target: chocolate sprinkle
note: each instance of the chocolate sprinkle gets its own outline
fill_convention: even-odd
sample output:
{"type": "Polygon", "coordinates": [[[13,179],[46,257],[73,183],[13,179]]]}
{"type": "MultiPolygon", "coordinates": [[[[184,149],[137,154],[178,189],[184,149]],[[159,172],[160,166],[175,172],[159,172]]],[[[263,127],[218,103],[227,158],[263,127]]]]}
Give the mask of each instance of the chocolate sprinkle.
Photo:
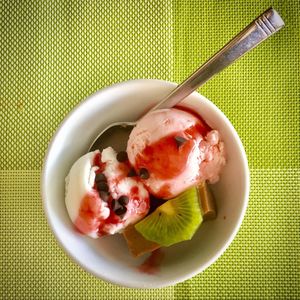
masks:
{"type": "Polygon", "coordinates": [[[126,152],[127,151],[122,151],[118,153],[116,157],[119,162],[124,162],[128,160],[128,156],[126,152]]]}
{"type": "Polygon", "coordinates": [[[101,191],[108,192],[109,190],[109,188],[106,182],[102,181],[98,181],[100,182],[96,182],[97,187],[99,191],[101,191]]]}
{"type": "Polygon", "coordinates": [[[129,199],[127,196],[121,196],[118,200],[119,204],[123,206],[125,206],[127,203],[128,205],[129,199]]]}
{"type": "Polygon", "coordinates": [[[119,207],[119,208],[115,210],[115,214],[119,216],[125,214],[127,210],[128,209],[124,206],[123,206],[119,207]]]}
{"type": "Polygon", "coordinates": [[[148,170],[145,168],[141,168],[139,171],[139,175],[141,179],[148,179],[150,176],[148,170]]]}
{"type": "Polygon", "coordinates": [[[106,176],[102,173],[98,173],[97,175],[96,173],[95,181],[98,182],[102,182],[100,181],[104,182],[107,182],[107,180],[106,176]]]}
{"type": "Polygon", "coordinates": [[[134,168],[131,168],[127,175],[128,177],[132,177],[137,176],[137,174],[134,168]]]}
{"type": "Polygon", "coordinates": [[[180,136],[175,136],[177,137],[174,137],[176,144],[178,148],[182,145],[188,140],[180,136]]]}
{"type": "Polygon", "coordinates": [[[109,193],[104,191],[100,191],[99,194],[100,198],[104,201],[107,202],[109,198],[109,193]]]}

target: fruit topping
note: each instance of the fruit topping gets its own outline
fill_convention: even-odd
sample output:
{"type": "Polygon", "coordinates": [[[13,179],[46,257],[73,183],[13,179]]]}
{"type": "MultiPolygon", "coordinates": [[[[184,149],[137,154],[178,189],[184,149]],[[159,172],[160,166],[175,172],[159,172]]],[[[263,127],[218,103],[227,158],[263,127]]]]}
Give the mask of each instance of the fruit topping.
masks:
{"type": "Polygon", "coordinates": [[[166,202],[160,206],[151,214],[135,225],[136,230],[143,235],[144,238],[148,240],[156,243],[162,246],[169,246],[182,241],[191,239],[202,222],[202,217],[198,195],[197,188],[194,187],[187,190],[176,197],[166,202]]]}

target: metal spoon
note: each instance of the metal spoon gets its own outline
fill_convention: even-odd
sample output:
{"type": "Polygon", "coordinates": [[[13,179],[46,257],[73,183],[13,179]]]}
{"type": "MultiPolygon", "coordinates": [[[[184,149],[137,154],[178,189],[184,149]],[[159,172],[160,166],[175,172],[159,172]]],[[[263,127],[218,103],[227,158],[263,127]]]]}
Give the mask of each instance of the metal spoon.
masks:
{"type": "MultiPolygon", "coordinates": [[[[279,30],[284,26],[284,22],[278,13],[272,8],[270,8],[262,14],[239,33],[227,44],[199,68],[193,74],[177,87],[165,98],[151,109],[148,113],[156,109],[169,108],[173,107],[215,75],[230,65],[246,53],[254,48],[279,30]]],[[[94,141],[88,151],[93,151],[97,149],[101,150],[111,145],[116,151],[125,150],[130,132],[136,124],[136,122],[117,122],[111,124],[102,131],[94,141]]]]}

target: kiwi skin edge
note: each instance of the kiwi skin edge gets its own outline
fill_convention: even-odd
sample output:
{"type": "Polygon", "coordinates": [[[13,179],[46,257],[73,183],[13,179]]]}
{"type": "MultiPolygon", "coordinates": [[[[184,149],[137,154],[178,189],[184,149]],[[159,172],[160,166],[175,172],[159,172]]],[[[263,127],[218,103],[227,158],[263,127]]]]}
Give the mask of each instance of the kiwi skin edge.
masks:
{"type": "Polygon", "coordinates": [[[203,219],[204,220],[211,220],[216,218],[217,214],[216,206],[214,197],[207,183],[203,181],[203,183],[197,186],[198,196],[198,198],[200,202],[200,207],[203,219]]]}

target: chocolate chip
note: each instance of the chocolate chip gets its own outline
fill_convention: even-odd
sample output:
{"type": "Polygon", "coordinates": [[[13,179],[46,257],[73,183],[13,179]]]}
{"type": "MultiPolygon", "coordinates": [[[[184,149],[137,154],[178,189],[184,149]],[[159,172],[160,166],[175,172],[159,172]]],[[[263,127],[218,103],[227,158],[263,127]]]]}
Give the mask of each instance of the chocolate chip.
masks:
{"type": "Polygon", "coordinates": [[[118,200],[119,204],[123,206],[125,206],[127,203],[128,205],[129,199],[127,196],[121,196],[118,200]]]}
{"type": "Polygon", "coordinates": [[[148,179],[150,176],[148,170],[145,168],[141,168],[139,171],[139,175],[141,179],[148,179]]]}
{"type": "Polygon", "coordinates": [[[107,180],[106,176],[102,173],[98,173],[97,175],[96,173],[95,181],[98,182],[102,182],[100,181],[107,182],[107,180]]]}
{"type": "Polygon", "coordinates": [[[119,216],[125,214],[127,210],[128,209],[124,206],[123,206],[119,207],[119,208],[115,210],[115,214],[119,216]]]}
{"type": "Polygon", "coordinates": [[[182,145],[188,140],[180,136],[177,136],[173,139],[175,139],[176,144],[178,148],[182,145]]]}
{"type": "Polygon", "coordinates": [[[116,157],[119,162],[124,162],[128,160],[128,156],[126,152],[127,151],[122,151],[118,153],[116,157]]]}
{"type": "Polygon", "coordinates": [[[100,182],[96,182],[97,187],[99,191],[101,191],[108,192],[109,190],[109,188],[106,182],[102,181],[98,181],[100,182]]]}
{"type": "Polygon", "coordinates": [[[137,174],[134,168],[131,168],[128,174],[127,175],[128,177],[132,177],[137,176],[137,174]]]}
{"type": "Polygon", "coordinates": [[[109,198],[109,193],[104,191],[100,191],[99,194],[100,198],[104,201],[107,202],[109,198]]]}

